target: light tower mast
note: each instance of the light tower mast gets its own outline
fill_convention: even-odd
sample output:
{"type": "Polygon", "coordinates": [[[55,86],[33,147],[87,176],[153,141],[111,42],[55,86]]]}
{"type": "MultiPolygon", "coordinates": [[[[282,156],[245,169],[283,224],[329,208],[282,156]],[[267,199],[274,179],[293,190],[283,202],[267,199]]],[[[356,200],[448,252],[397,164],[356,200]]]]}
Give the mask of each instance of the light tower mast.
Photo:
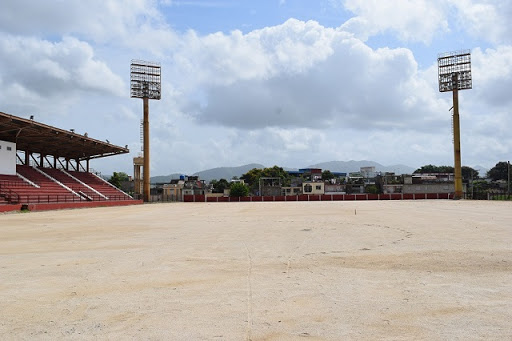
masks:
{"type": "Polygon", "coordinates": [[[452,91],[453,97],[453,132],[454,154],[455,190],[454,199],[462,199],[463,193],[461,163],[460,134],[458,90],[472,89],[471,60],[470,50],[461,51],[444,53],[438,55],[438,69],[439,91],[444,92],[452,91]]]}
{"type": "Polygon", "coordinates": [[[149,99],[161,100],[161,67],[159,63],[148,62],[139,60],[132,60],[130,70],[131,81],[130,88],[131,98],[143,98],[143,112],[144,114],[143,125],[143,198],[144,202],[150,202],[150,158],[149,135],[149,99]]]}

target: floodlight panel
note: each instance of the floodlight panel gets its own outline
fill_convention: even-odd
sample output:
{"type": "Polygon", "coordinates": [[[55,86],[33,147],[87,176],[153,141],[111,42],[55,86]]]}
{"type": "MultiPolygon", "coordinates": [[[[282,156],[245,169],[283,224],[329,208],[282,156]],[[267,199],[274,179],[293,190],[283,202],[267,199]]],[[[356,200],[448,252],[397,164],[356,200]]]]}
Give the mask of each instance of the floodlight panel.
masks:
{"type": "Polygon", "coordinates": [[[463,51],[443,53],[438,56],[438,68],[439,90],[441,92],[451,91],[456,88],[459,90],[470,89],[472,88],[471,59],[470,51],[468,49],[463,51]],[[454,75],[457,75],[457,85],[453,84],[454,75]]]}
{"type": "Polygon", "coordinates": [[[146,98],[161,100],[161,67],[159,63],[148,62],[137,60],[132,60],[130,76],[131,76],[130,88],[131,98],[146,98]]]}

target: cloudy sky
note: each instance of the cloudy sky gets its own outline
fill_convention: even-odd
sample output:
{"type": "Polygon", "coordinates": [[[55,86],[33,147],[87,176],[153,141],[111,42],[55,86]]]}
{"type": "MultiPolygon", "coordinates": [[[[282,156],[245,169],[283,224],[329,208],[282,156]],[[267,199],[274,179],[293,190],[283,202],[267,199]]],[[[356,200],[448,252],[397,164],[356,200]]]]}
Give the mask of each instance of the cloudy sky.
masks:
{"type": "Polygon", "coordinates": [[[129,69],[131,58],[160,62],[162,66],[162,100],[150,102],[151,149],[151,174],[191,173],[209,168],[240,165],[255,162],[270,166],[303,167],[320,162],[338,160],[373,160],[385,165],[402,163],[415,168],[425,164],[453,164],[451,121],[452,93],[439,93],[437,81],[437,55],[441,52],[472,49],[473,89],[460,92],[462,165],[492,167],[498,162],[511,159],[512,133],[512,1],[506,0],[169,0],[2,0],[0,6],[0,111],[28,118],[32,114],[39,122],[88,134],[92,137],[130,148],[130,154],[93,161],[92,167],[107,175],[119,170],[132,174],[132,158],[141,152],[140,133],[142,100],[129,97],[129,69]]]}

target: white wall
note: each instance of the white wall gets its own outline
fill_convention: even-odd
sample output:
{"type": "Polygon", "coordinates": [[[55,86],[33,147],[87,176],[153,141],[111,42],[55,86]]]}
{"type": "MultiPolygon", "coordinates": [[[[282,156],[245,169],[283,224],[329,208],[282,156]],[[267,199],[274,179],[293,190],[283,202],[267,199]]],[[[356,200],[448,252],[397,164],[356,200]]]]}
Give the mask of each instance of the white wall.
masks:
{"type": "Polygon", "coordinates": [[[0,174],[16,175],[16,143],[8,142],[0,140],[0,174]]]}

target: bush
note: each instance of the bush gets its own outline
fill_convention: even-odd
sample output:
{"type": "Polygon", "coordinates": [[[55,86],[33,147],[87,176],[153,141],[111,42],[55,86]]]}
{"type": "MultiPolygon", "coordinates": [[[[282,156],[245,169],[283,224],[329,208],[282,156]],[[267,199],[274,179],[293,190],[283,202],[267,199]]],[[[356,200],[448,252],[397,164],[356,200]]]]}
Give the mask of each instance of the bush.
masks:
{"type": "Polygon", "coordinates": [[[244,197],[248,195],[249,193],[249,187],[243,183],[235,182],[230,185],[230,196],[233,197],[244,197]]]}
{"type": "Polygon", "coordinates": [[[378,194],[380,193],[379,188],[375,185],[367,185],[365,188],[365,193],[374,194],[378,194]]]}

